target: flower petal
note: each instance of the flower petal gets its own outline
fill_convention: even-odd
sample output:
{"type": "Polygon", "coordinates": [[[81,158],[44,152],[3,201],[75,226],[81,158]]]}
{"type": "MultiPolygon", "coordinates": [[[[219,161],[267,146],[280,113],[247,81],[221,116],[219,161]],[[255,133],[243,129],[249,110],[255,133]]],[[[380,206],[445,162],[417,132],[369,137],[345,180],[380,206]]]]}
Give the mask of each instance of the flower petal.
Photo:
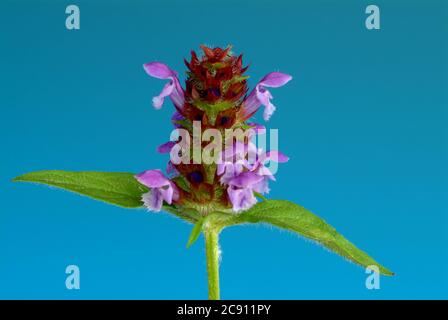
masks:
{"type": "Polygon", "coordinates": [[[262,165],[256,169],[256,173],[261,176],[263,176],[269,178],[269,179],[274,181],[276,180],[275,177],[269,169],[263,165],[262,165]]]}
{"type": "Polygon", "coordinates": [[[257,111],[261,104],[260,103],[256,95],[257,90],[255,89],[251,91],[251,92],[243,102],[242,117],[243,121],[249,118],[257,111]]]}
{"type": "Polygon", "coordinates": [[[164,176],[160,170],[147,170],[138,175],[135,176],[139,182],[145,185],[150,188],[149,192],[144,194],[142,198],[144,205],[151,210],[156,211],[160,211],[165,200],[169,204],[171,204],[173,200],[176,201],[179,199],[179,191],[176,185],[164,176]]]}
{"type": "Polygon", "coordinates": [[[142,195],[142,200],[144,204],[149,210],[157,212],[161,210],[163,204],[163,200],[162,196],[159,192],[158,189],[154,189],[142,195]]]}
{"type": "Polygon", "coordinates": [[[178,78],[176,77],[178,76],[174,77],[173,76],[174,88],[173,92],[170,97],[174,105],[180,110],[182,110],[184,107],[185,98],[184,97],[184,91],[180,84],[178,78]]]}
{"type": "Polygon", "coordinates": [[[164,154],[165,153],[170,153],[171,150],[176,143],[176,142],[173,141],[169,141],[157,147],[157,152],[164,154]]]}
{"type": "Polygon", "coordinates": [[[159,191],[162,196],[163,200],[164,200],[169,204],[171,204],[173,199],[173,195],[174,191],[172,186],[170,182],[170,185],[167,187],[158,188],[157,190],[159,191]]]}
{"type": "Polygon", "coordinates": [[[220,162],[217,164],[217,168],[216,171],[217,175],[222,175],[225,171],[226,164],[222,162],[220,162]]]}
{"type": "Polygon", "coordinates": [[[252,142],[247,143],[237,140],[239,141],[234,141],[221,152],[221,157],[222,161],[228,161],[232,162],[241,160],[246,158],[247,155],[253,157],[256,155],[257,149],[256,145],[252,142]]]}
{"type": "Polygon", "coordinates": [[[289,82],[292,78],[290,75],[278,72],[272,72],[263,77],[262,79],[259,83],[258,85],[269,87],[280,87],[284,85],[289,82]]]}
{"type": "Polygon", "coordinates": [[[220,179],[220,183],[223,184],[228,184],[230,180],[242,173],[243,170],[245,166],[245,162],[241,160],[235,163],[231,162],[226,162],[218,165],[217,172],[218,175],[222,175],[220,179]]]}
{"type": "Polygon", "coordinates": [[[272,150],[273,151],[268,151],[265,155],[260,158],[260,160],[265,161],[274,161],[280,163],[284,163],[288,161],[289,161],[289,157],[282,153],[278,151],[272,150]]]}
{"type": "Polygon", "coordinates": [[[161,92],[158,96],[153,97],[152,101],[154,108],[159,109],[161,108],[164,102],[164,98],[171,95],[173,92],[174,88],[174,84],[172,80],[170,82],[165,85],[161,92]]]}
{"type": "Polygon", "coordinates": [[[261,176],[253,172],[247,171],[249,172],[244,172],[233,178],[228,182],[228,184],[236,187],[243,188],[249,187],[254,184],[260,182],[263,178],[264,180],[263,176],[261,176]]]}
{"type": "Polygon", "coordinates": [[[160,62],[152,62],[142,65],[144,66],[144,70],[151,76],[160,79],[170,79],[174,77],[177,77],[177,73],[168,67],[167,65],[160,62]]]}
{"type": "Polygon", "coordinates": [[[257,86],[256,91],[256,96],[260,104],[265,106],[265,109],[263,113],[263,117],[265,121],[269,120],[269,119],[275,110],[276,108],[270,101],[273,97],[270,92],[263,87],[261,86],[257,86]]]}
{"type": "Polygon", "coordinates": [[[258,109],[261,105],[265,106],[263,117],[265,121],[269,120],[276,108],[270,101],[273,98],[271,94],[265,87],[272,87],[276,88],[284,85],[292,79],[292,76],[278,72],[272,72],[263,77],[261,81],[257,84],[255,88],[248,96],[243,103],[243,107],[244,105],[242,116],[243,120],[250,118],[258,109]]]}
{"type": "Polygon", "coordinates": [[[253,185],[252,189],[257,192],[261,194],[265,194],[269,193],[270,190],[268,184],[268,180],[266,179],[264,179],[259,182],[253,185]]]}
{"type": "Polygon", "coordinates": [[[241,189],[233,187],[234,186],[228,186],[227,190],[230,202],[231,201],[234,213],[235,212],[237,212],[251,208],[256,202],[257,204],[257,200],[254,195],[252,189],[248,188],[241,189]]]}
{"type": "Polygon", "coordinates": [[[158,188],[170,185],[170,181],[166,178],[160,170],[156,169],[157,170],[148,170],[141,173],[135,176],[138,181],[146,186],[150,188],[158,188]]]}
{"type": "Polygon", "coordinates": [[[157,96],[153,98],[153,105],[156,109],[160,109],[164,102],[164,97],[170,96],[173,103],[179,110],[183,109],[184,102],[185,100],[184,95],[184,91],[179,82],[178,78],[177,73],[171,69],[166,65],[160,62],[151,62],[143,65],[145,71],[151,76],[160,79],[168,79],[171,81],[165,85],[161,93],[157,96]]]}

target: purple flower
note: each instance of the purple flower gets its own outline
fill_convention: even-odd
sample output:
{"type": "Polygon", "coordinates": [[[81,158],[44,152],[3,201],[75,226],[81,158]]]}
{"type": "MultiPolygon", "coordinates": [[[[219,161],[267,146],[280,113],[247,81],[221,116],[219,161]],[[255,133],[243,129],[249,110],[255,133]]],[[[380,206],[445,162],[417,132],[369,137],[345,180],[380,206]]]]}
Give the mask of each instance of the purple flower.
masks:
{"type": "Polygon", "coordinates": [[[178,76],[176,72],[172,70],[166,65],[162,63],[158,62],[152,62],[144,64],[144,70],[151,76],[160,79],[168,79],[170,80],[164,87],[159,95],[152,99],[153,105],[156,109],[160,109],[164,102],[164,98],[168,96],[170,97],[174,105],[180,110],[183,108],[185,99],[184,98],[184,91],[179,82],[178,76]]]}
{"type": "Polygon", "coordinates": [[[268,184],[269,180],[276,181],[275,177],[269,169],[265,166],[265,162],[274,161],[278,163],[283,163],[288,161],[290,159],[285,155],[278,151],[269,151],[269,152],[261,154],[258,158],[256,162],[248,169],[253,172],[259,176],[263,177],[263,179],[255,185],[253,186],[253,190],[259,193],[264,194],[269,193],[270,189],[268,184]]]}
{"type": "MultiPolygon", "coordinates": [[[[157,152],[162,154],[169,153],[170,153],[171,149],[175,146],[177,142],[173,141],[169,141],[167,142],[162,144],[157,147],[157,152]]],[[[175,128],[180,128],[181,126],[175,122],[178,121],[185,119],[180,113],[176,111],[171,118],[171,120],[175,128]]]]}
{"type": "Polygon", "coordinates": [[[142,184],[150,188],[149,192],[142,195],[142,200],[144,204],[149,210],[159,212],[161,209],[164,201],[170,204],[174,201],[177,201],[179,198],[179,192],[175,184],[165,177],[160,170],[147,170],[135,176],[138,181],[142,184]]]}
{"type": "Polygon", "coordinates": [[[272,115],[276,108],[270,101],[273,97],[266,87],[271,87],[275,88],[280,87],[284,85],[292,79],[292,76],[278,72],[273,72],[268,74],[258,83],[253,91],[249,95],[244,102],[243,118],[247,119],[253,115],[258,109],[262,105],[266,106],[265,107],[263,115],[264,120],[268,121],[271,115],[272,115]]]}
{"type": "Polygon", "coordinates": [[[252,172],[243,172],[229,181],[227,190],[229,198],[232,204],[233,210],[235,212],[237,212],[251,208],[257,201],[257,200],[253,193],[254,186],[260,183],[264,178],[252,172]]]}
{"type": "Polygon", "coordinates": [[[278,151],[260,152],[252,142],[246,143],[237,141],[223,151],[221,157],[222,162],[217,165],[217,173],[220,177],[220,183],[227,186],[227,192],[234,211],[237,212],[248,209],[257,202],[254,192],[265,194],[269,192],[269,188],[268,184],[270,180],[275,181],[275,177],[265,164],[270,161],[274,161],[280,163],[289,161],[289,157],[278,151]]]}
{"type": "Polygon", "coordinates": [[[157,147],[157,152],[162,154],[166,153],[170,153],[171,149],[176,145],[176,142],[172,141],[169,141],[157,147]]]}
{"type": "Polygon", "coordinates": [[[240,141],[237,141],[225,149],[221,154],[221,161],[217,165],[217,174],[221,176],[220,180],[221,184],[227,184],[229,180],[243,172],[244,168],[248,166],[248,162],[247,158],[250,158],[255,155],[257,151],[256,146],[252,143],[244,143],[240,141]]]}
{"type": "Polygon", "coordinates": [[[250,164],[249,163],[248,169],[255,172],[260,175],[265,176],[275,181],[275,177],[274,176],[271,172],[265,165],[266,162],[273,161],[279,163],[283,163],[288,161],[289,157],[278,151],[269,151],[265,153],[262,153],[258,154],[257,159],[254,163],[250,164]]]}

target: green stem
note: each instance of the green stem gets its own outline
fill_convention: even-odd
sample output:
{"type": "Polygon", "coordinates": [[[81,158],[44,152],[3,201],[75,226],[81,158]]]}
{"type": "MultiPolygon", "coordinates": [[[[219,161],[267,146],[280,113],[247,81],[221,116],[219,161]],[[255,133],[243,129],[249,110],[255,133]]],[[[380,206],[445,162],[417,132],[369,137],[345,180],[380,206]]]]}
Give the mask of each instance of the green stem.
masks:
{"type": "Polygon", "coordinates": [[[206,262],[208,278],[208,298],[211,300],[220,300],[219,277],[219,246],[218,242],[219,234],[219,230],[210,226],[204,230],[205,241],[206,257],[206,262]]]}

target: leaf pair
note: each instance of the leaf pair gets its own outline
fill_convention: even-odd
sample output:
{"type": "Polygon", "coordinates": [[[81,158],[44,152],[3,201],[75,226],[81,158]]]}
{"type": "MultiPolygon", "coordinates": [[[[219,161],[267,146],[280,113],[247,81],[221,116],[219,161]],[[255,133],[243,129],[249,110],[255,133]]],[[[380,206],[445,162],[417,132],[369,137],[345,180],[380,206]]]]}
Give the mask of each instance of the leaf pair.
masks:
{"type": "MultiPolygon", "coordinates": [[[[249,223],[265,223],[291,231],[322,245],[330,250],[355,263],[365,267],[373,265],[378,266],[380,273],[387,275],[394,275],[391,271],[380,265],[368,255],[356,247],[323,220],[301,206],[285,200],[266,200],[258,203],[250,209],[240,214],[232,214],[220,212],[214,212],[207,219],[211,218],[222,228],[234,225],[249,223]]],[[[138,183],[133,174],[129,173],[81,172],[72,172],[52,170],[29,173],[18,177],[12,181],[40,183],[61,188],[112,204],[128,208],[137,208],[142,207],[141,197],[143,193],[148,192],[148,188],[138,183]]],[[[164,209],[178,217],[194,224],[187,246],[192,245],[200,235],[205,219],[194,210],[190,210],[179,207],[165,205],[164,209]]]]}

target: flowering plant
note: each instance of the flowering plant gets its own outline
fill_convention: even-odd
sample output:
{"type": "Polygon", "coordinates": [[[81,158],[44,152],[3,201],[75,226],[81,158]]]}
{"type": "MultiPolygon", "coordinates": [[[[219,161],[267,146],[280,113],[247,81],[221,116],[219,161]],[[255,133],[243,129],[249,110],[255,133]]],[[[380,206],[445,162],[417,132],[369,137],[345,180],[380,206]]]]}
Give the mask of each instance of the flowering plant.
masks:
{"type": "Polygon", "coordinates": [[[41,183],[62,188],[119,206],[130,208],[145,207],[154,213],[163,210],[194,224],[187,246],[192,245],[202,232],[204,234],[210,299],[219,299],[219,253],[218,236],[224,228],[239,224],[264,223],[291,231],[320,244],[353,262],[365,267],[377,266],[377,272],[387,275],[393,274],[351,243],[324,221],[304,208],[287,200],[269,200],[264,197],[269,191],[269,182],[275,180],[275,170],[267,164],[288,162],[288,157],[279,151],[260,148],[253,142],[255,137],[266,130],[263,126],[248,121],[263,105],[263,120],[268,120],[276,109],[271,101],[273,97],[268,89],[281,87],[293,78],[289,75],[278,72],[269,73],[261,79],[252,91],[248,93],[246,69],[243,65],[241,55],[235,57],[228,47],[224,49],[201,46],[203,53],[200,57],[192,50],[190,61],[184,61],[188,69],[185,90],[181,85],[177,73],[161,62],[144,63],[144,69],[150,76],[168,81],[158,96],[153,98],[153,106],[157,109],[161,108],[166,98],[170,98],[175,108],[171,121],[174,127],[170,140],[158,147],[158,152],[171,154],[164,174],[161,170],[148,170],[136,175],[130,173],[72,172],[53,170],[28,173],[13,179],[17,181],[41,183]],[[196,134],[203,131],[202,138],[196,134]]]}

